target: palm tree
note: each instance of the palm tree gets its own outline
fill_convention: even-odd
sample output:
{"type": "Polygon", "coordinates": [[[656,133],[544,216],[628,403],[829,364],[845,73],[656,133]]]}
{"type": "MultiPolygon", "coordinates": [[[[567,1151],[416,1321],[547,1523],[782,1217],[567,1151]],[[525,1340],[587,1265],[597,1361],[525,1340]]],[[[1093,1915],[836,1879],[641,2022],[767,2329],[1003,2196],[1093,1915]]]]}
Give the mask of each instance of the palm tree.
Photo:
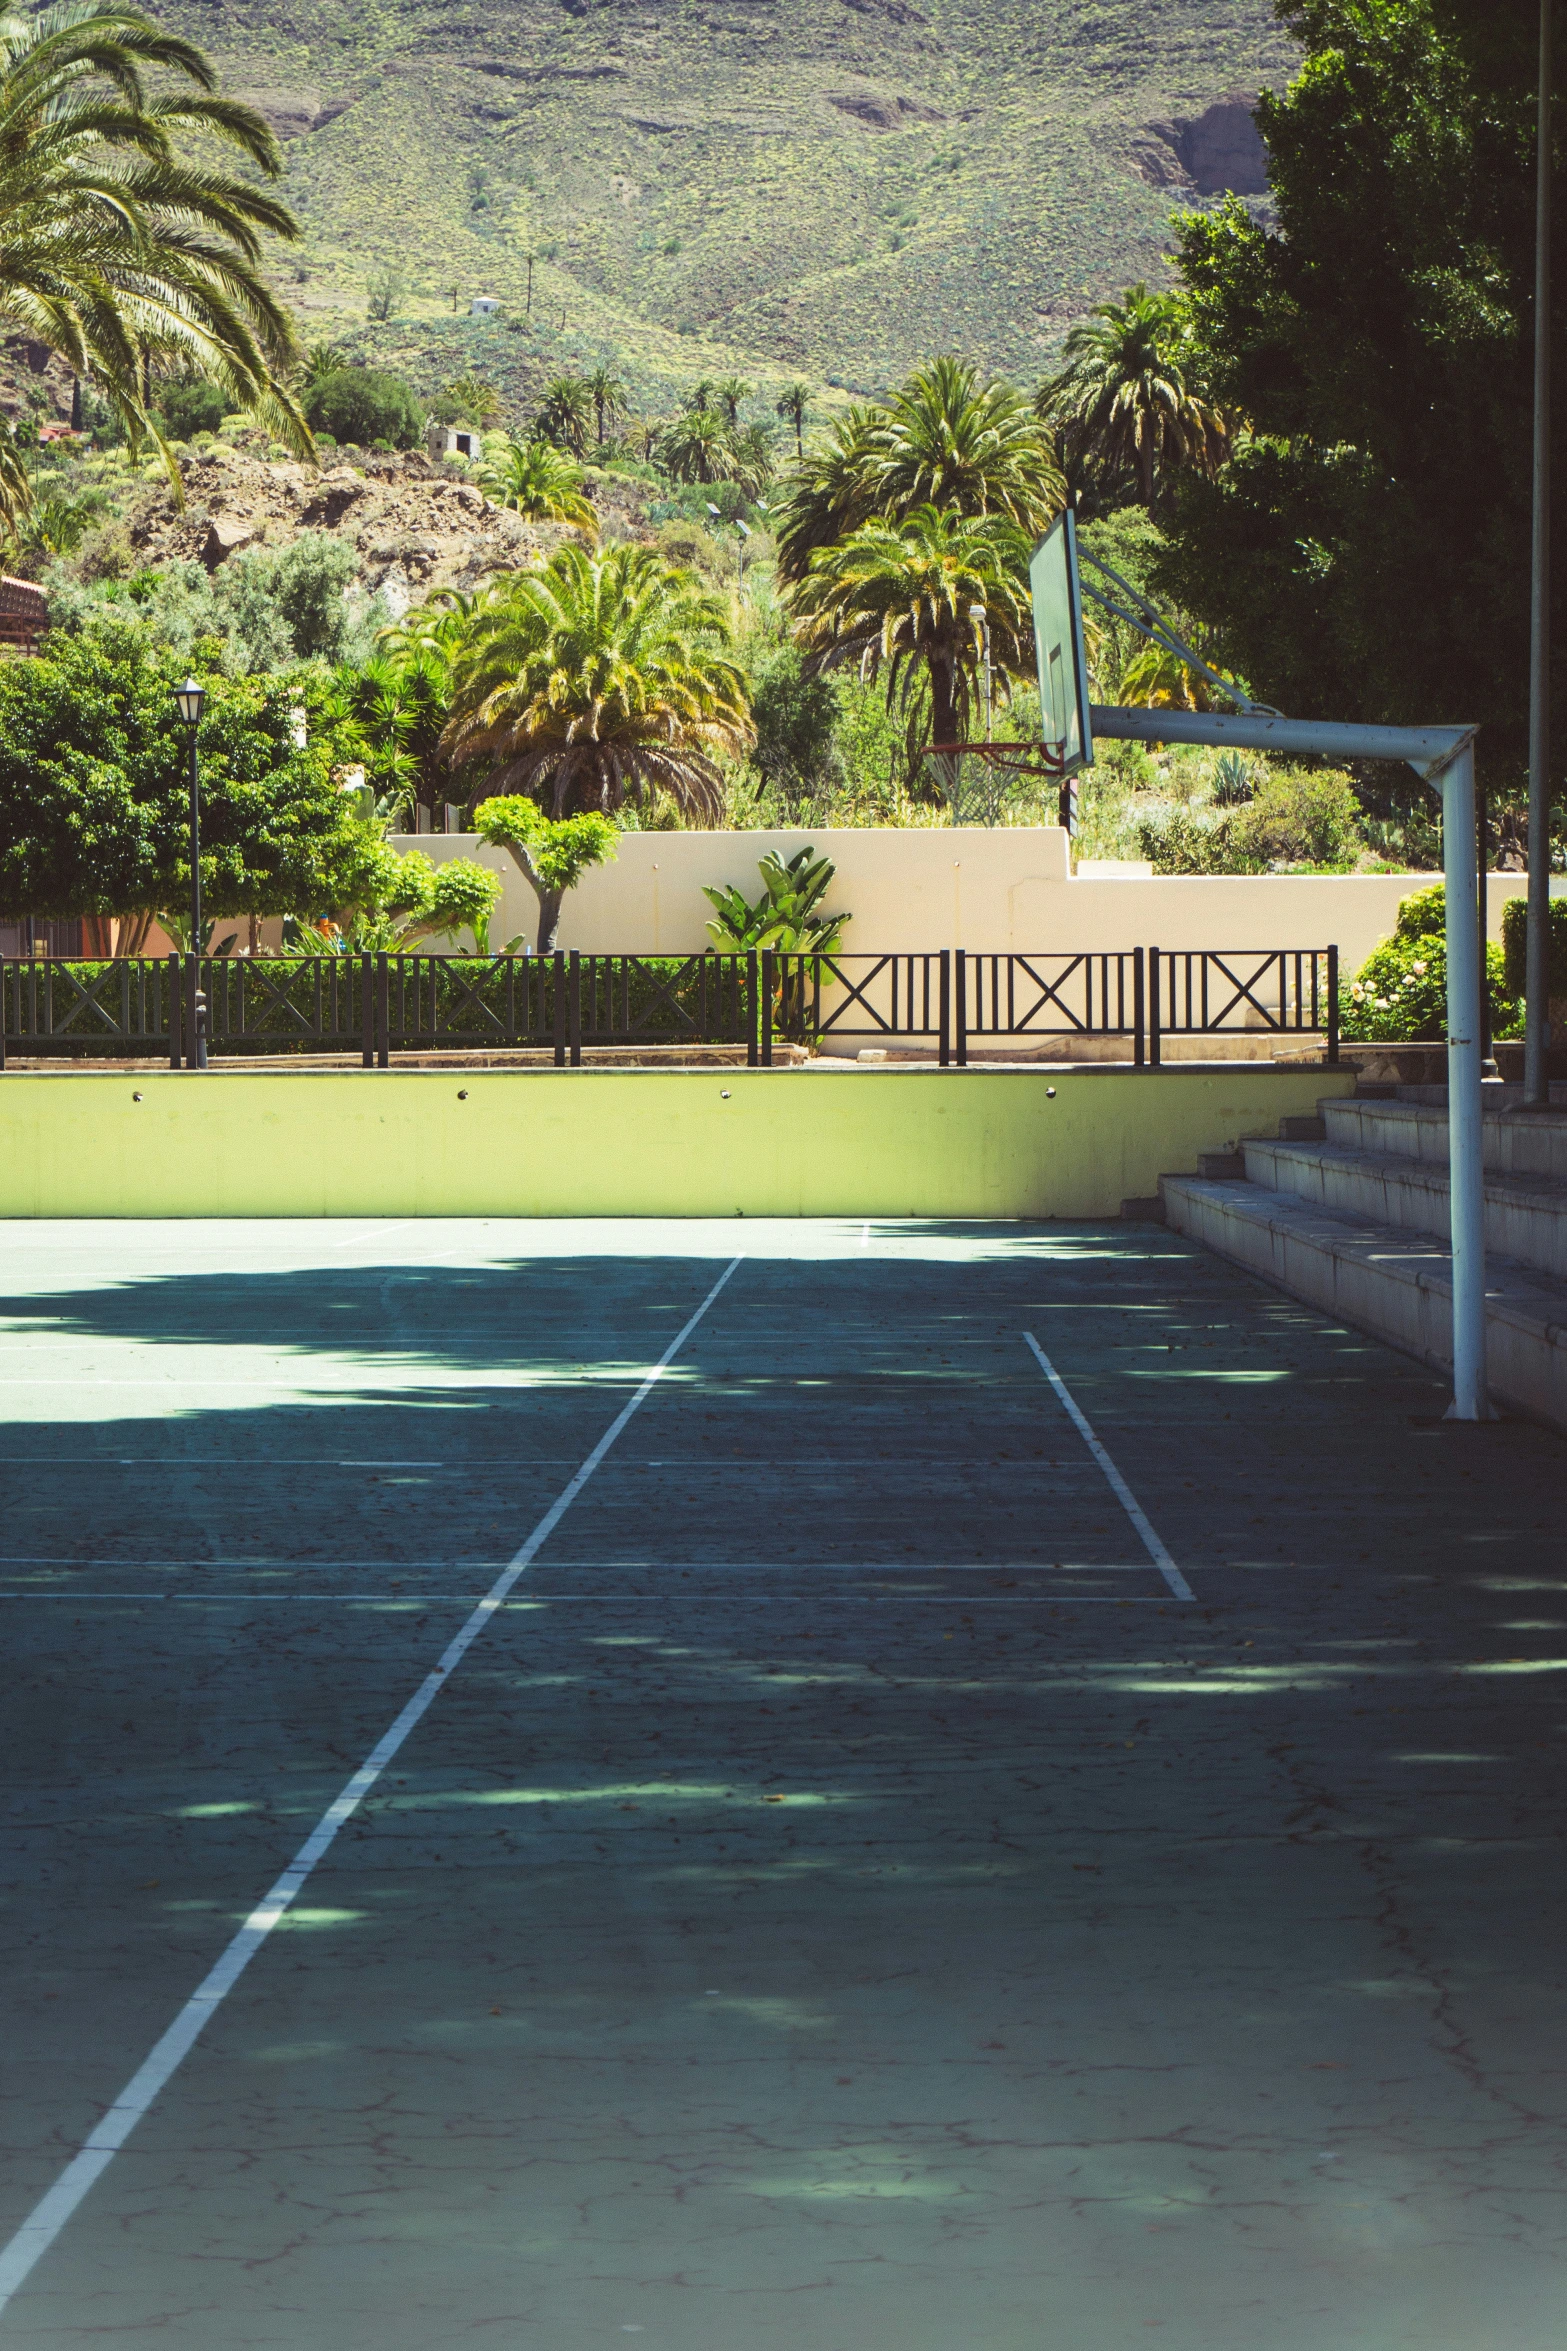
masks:
{"type": "Polygon", "coordinates": [[[500,394],[494,385],[470,371],[455,379],[448,388],[450,397],[460,405],[465,417],[481,429],[496,422],[504,411],[500,394]]]}
{"type": "Polygon", "coordinates": [[[725,417],[732,431],[738,428],[740,403],[752,396],[755,387],[747,381],[732,375],[718,381],[712,389],[720,411],[725,417]]]}
{"type": "Polygon", "coordinates": [[[1069,458],[1082,459],[1108,471],[1134,470],[1143,504],[1151,513],[1157,501],[1161,475],[1183,464],[1212,475],[1229,454],[1229,421],[1189,385],[1180,352],[1185,312],[1178,296],[1152,293],[1140,283],[1126,290],[1122,300],[1099,305],[1067,335],[1061,370],[1040,387],[1035,403],[1039,417],[1059,432],[1069,458]]]}
{"type": "Polygon", "coordinates": [[[658,456],[674,481],[708,484],[729,477],[732,448],[730,430],[723,417],[710,408],[684,411],[670,422],[659,435],[658,456]]]}
{"type": "MultiPolygon", "coordinates": [[[[65,0],[33,16],[11,15],[0,22],[0,318],[59,354],[78,376],[93,378],[133,436],[165,447],[150,414],[149,375],[187,366],[221,384],[233,406],[254,411],[303,454],[312,451],[309,431],[287,379],[297,352],[291,321],[265,281],[263,233],[294,239],[298,225],[286,206],[245,179],[181,158],[174,141],[192,131],[234,147],[261,178],[276,179],[283,168],[275,135],[254,108],[216,94],[216,73],[202,52],[116,0],[65,0]],[[143,76],[149,67],[172,79],[149,94],[143,76]]],[[[10,462],[0,465],[0,502],[26,495],[10,462]]]]}
{"type": "Polygon", "coordinates": [[[854,409],[795,470],[778,536],[780,578],[786,583],[803,581],[815,552],[877,515],[896,523],[927,503],[965,516],[1003,515],[1028,534],[1040,531],[1064,501],[1065,486],[1048,433],[1016,387],[951,357],[919,370],[887,403],[854,409]]]}
{"type": "Polygon", "coordinates": [[[807,384],[798,380],[785,387],[777,399],[775,413],[795,430],[797,460],[803,460],[803,429],[810,403],[811,391],[807,384]]]}
{"type": "Polygon", "coordinates": [[[536,419],[536,429],[540,437],[554,442],[580,457],[585,454],[588,429],[593,404],[588,385],[578,377],[560,376],[546,384],[536,419]]]}
{"type": "Polygon", "coordinates": [[[929,683],[931,738],[939,746],[964,739],[984,641],[974,608],[982,610],[989,629],[992,661],[1003,674],[1030,666],[1033,642],[1027,565],[1030,539],[1008,515],[971,516],[927,503],[897,522],[876,516],[837,544],[819,549],[791,602],[812,669],[821,672],[856,660],[873,676],[887,668],[887,703],[907,706],[922,675],[929,683]]]}
{"type": "Polygon", "coordinates": [[[475,479],[495,503],[531,518],[566,523],[596,534],[597,518],[593,507],[581,493],[582,470],[549,441],[519,443],[502,435],[489,436],[475,479]]]}
{"type": "Polygon", "coordinates": [[[774,460],[771,429],[759,421],[731,434],[728,476],[752,497],[771,481],[774,470],[774,460]]]}
{"type": "Polygon", "coordinates": [[[347,363],[345,355],[339,347],[327,342],[318,342],[307,349],[304,355],[300,372],[306,390],[313,390],[331,375],[341,371],[347,363]]]}
{"type": "Polygon", "coordinates": [[[689,818],[714,823],[725,806],[719,759],[739,756],[754,742],[745,677],[730,656],[731,636],[724,604],[648,548],[620,545],[599,553],[566,544],[539,570],[511,575],[479,608],[458,661],[452,714],[444,740],[453,767],[486,763],[478,793],[526,792],[554,815],[618,809],[629,795],[666,791],[689,818]]]}
{"type": "Polygon", "coordinates": [[[608,366],[601,363],[585,379],[586,388],[594,408],[596,420],[597,444],[602,450],[607,438],[607,428],[610,421],[625,410],[625,384],[608,366]]]}

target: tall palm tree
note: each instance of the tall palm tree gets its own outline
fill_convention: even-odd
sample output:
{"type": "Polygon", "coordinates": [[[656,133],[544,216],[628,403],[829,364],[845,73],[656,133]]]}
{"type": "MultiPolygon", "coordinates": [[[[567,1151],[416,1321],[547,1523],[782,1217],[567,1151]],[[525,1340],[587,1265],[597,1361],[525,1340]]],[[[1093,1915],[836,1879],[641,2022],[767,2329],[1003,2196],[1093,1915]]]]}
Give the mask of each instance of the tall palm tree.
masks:
{"type": "Polygon", "coordinates": [[[1133,470],[1144,506],[1153,511],[1163,479],[1175,468],[1188,465],[1211,475],[1229,454],[1230,422],[1189,384],[1181,353],[1184,310],[1177,295],[1152,293],[1139,283],[1127,289],[1121,301],[1101,303],[1066,337],[1061,370],[1040,387],[1035,404],[1041,419],[1060,433],[1067,454],[1110,471],[1133,470]]]}
{"type": "Polygon", "coordinates": [[[939,745],[964,740],[983,648],[977,607],[988,625],[993,663],[1004,675],[1030,666],[1033,642],[1027,565],[1030,540],[1013,519],[1004,515],[972,516],[926,503],[896,522],[876,516],[836,544],[819,549],[791,601],[810,664],[818,672],[856,660],[872,675],[887,670],[887,703],[908,706],[916,686],[929,680],[931,740],[939,745]]]}
{"type": "Polygon", "coordinates": [[[488,437],[476,476],[479,486],[498,504],[532,518],[569,524],[595,534],[598,520],[593,507],[581,493],[582,471],[557,446],[544,440],[521,444],[502,435],[488,437]]]}
{"type": "Polygon", "coordinates": [[[567,544],[537,571],[514,574],[480,605],[458,661],[452,715],[443,740],[452,765],[484,768],[474,793],[525,791],[556,816],[592,810],[614,812],[629,795],[663,790],[697,822],[716,822],[725,805],[718,759],[741,755],[754,741],[745,678],[733,660],[726,608],[688,573],[669,565],[651,549],[618,545],[599,554],[567,544]]]}
{"type": "MultiPolygon", "coordinates": [[[[0,319],[60,354],[76,374],[94,380],[134,437],[164,445],[152,417],[151,376],[188,367],[221,384],[234,407],[252,410],[303,454],[313,444],[288,378],[297,351],[291,321],[265,280],[263,237],[297,237],[293,213],[250,181],[182,157],[176,142],[187,133],[224,142],[261,178],[276,179],[282,168],[276,136],[255,109],[217,94],[215,71],[201,51],[117,0],[65,0],[34,15],[0,18],[0,319]],[[144,77],[150,68],[165,78],[150,92],[144,77]]],[[[0,484],[0,501],[26,495],[13,461],[0,484]]]]}
{"type": "Polygon", "coordinates": [[[606,441],[608,424],[616,415],[624,413],[626,404],[624,381],[602,362],[584,380],[595,411],[597,445],[602,449],[606,441]]]}
{"type": "Polygon", "coordinates": [[[313,390],[331,375],[341,371],[347,363],[345,355],[339,347],[328,342],[317,342],[304,352],[299,371],[306,390],[313,390]]]}
{"type": "Polygon", "coordinates": [[[948,357],[917,371],[887,402],[853,410],[797,468],[786,498],[778,538],[780,577],[786,584],[804,579],[816,549],[833,543],[875,515],[897,523],[925,503],[971,517],[999,514],[1031,534],[1041,530],[1064,501],[1065,485],[1046,429],[1017,388],[1000,378],[983,378],[973,365],[948,357]]]}
{"type": "Polygon", "coordinates": [[[732,375],[719,380],[713,387],[713,395],[720,411],[725,417],[732,430],[738,429],[740,403],[752,396],[755,386],[737,376],[732,375]]]}
{"type": "Polygon", "coordinates": [[[680,412],[660,433],[657,451],[661,461],[674,480],[695,483],[710,483],[729,478],[732,453],[732,439],[726,420],[711,408],[680,412]]]}
{"type": "Polygon", "coordinates": [[[797,380],[784,388],[777,399],[775,413],[793,428],[796,440],[797,460],[803,460],[803,430],[810,403],[811,389],[806,383],[797,380]]]}
{"type": "Polygon", "coordinates": [[[579,458],[585,454],[593,402],[587,385],[580,377],[560,376],[546,384],[536,419],[536,428],[540,437],[558,444],[579,458]]]}

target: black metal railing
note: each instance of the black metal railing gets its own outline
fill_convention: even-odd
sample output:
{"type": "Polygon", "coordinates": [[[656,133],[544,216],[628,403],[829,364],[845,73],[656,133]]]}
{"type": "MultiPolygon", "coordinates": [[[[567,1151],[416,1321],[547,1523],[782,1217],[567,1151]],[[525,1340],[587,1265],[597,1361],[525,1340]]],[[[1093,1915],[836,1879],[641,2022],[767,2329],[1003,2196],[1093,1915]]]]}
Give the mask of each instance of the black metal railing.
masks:
{"type": "Polygon", "coordinates": [[[959,1061],[966,1061],[968,1040],[989,1037],[1130,1037],[1136,1067],[1144,1064],[1145,951],[1137,950],[1070,954],[975,953],[957,957],[959,1061]]]}
{"type": "Polygon", "coordinates": [[[779,1039],[828,1048],[926,1039],[942,1066],[966,1064],[972,1044],[996,1039],[1123,1038],[1135,1066],[1160,1065],[1162,1043],[1173,1035],[1325,1033],[1329,1062],[1339,1059],[1338,952],[1322,950],[1030,953],[943,951],[870,954],[722,953],[471,958],[411,955],[0,960],[0,1057],[163,1057],[175,1068],[204,1066],[208,1051],[251,1056],[357,1052],[365,1066],[388,1067],[394,1052],[534,1049],[550,1053],[557,1066],[580,1066],[586,1048],[744,1046],[747,1062],[771,1066],[779,1039]]]}
{"type": "Polygon", "coordinates": [[[1329,1063],[1339,1061],[1339,982],[1337,946],[1314,950],[1149,951],[1148,990],[1149,1062],[1160,1067],[1162,1040],[1171,1035],[1210,1035],[1248,1031],[1282,1034],[1325,1034],[1329,1063]]]}

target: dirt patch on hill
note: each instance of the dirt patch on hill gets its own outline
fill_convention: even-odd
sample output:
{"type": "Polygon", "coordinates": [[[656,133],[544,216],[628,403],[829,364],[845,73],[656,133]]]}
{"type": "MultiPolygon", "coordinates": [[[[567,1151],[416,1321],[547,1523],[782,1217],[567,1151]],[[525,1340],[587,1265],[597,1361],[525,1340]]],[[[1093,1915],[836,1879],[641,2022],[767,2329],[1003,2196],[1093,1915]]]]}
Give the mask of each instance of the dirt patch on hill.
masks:
{"type": "MultiPolygon", "coordinates": [[[[140,564],[194,559],[213,571],[246,547],[283,547],[304,532],[326,530],[345,538],[356,550],[358,579],[397,613],[444,586],[471,593],[492,576],[522,567],[577,534],[559,525],[529,521],[490,502],[473,483],[415,453],[330,462],[320,469],[219,444],[181,458],[185,503],[181,510],[167,485],[150,486],[127,521],[131,546],[140,564]]],[[[606,501],[600,506],[605,524],[623,536],[641,536],[633,502],[606,501]]]]}

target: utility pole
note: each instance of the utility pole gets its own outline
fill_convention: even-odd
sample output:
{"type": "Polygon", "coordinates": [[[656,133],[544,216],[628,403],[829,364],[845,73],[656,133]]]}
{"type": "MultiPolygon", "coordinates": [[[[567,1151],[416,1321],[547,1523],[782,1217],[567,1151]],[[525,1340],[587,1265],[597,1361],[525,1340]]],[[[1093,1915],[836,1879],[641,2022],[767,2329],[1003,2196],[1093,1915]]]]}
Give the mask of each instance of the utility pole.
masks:
{"type": "Polygon", "coordinates": [[[1542,1108],[1549,1105],[1547,1058],[1549,1042],[1550,899],[1549,895],[1550,733],[1551,252],[1553,156],[1552,113],[1552,0],[1540,0],[1538,89],[1536,275],[1534,310],[1534,436],[1531,604],[1527,958],[1526,969],[1525,1104],[1542,1108]]]}

